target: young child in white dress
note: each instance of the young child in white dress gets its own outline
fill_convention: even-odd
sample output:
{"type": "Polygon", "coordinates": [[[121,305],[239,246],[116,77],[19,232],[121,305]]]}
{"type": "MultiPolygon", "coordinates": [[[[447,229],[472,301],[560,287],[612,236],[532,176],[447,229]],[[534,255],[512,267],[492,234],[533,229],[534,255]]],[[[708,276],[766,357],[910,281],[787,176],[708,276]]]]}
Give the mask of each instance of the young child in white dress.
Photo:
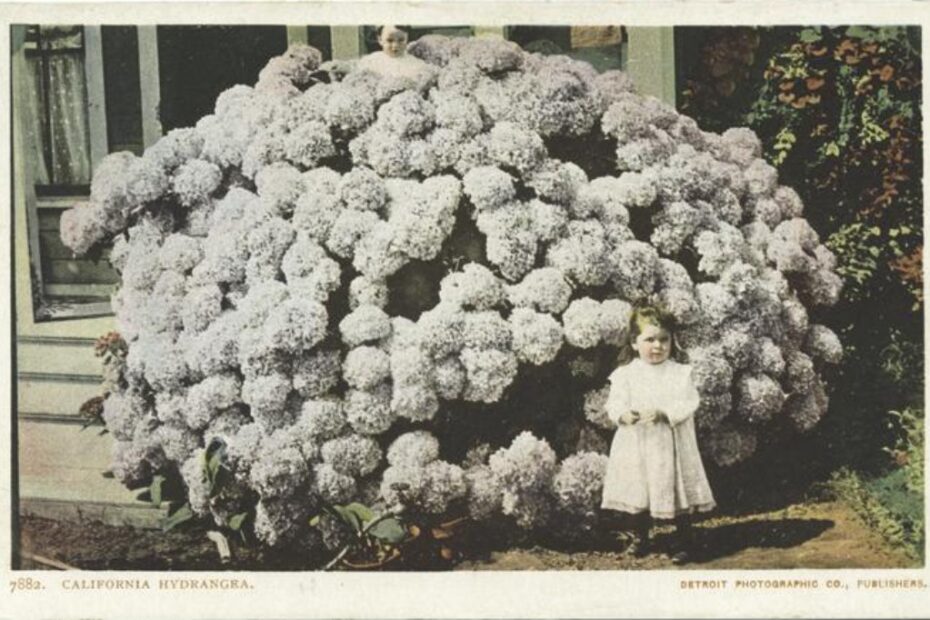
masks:
{"type": "Polygon", "coordinates": [[[380,75],[409,81],[413,85],[418,87],[428,83],[435,72],[435,68],[421,59],[407,54],[408,36],[407,31],[400,27],[392,25],[386,25],[378,28],[378,42],[382,49],[364,56],[358,60],[356,67],[360,70],[368,70],[380,75]]]}
{"type": "Polygon", "coordinates": [[[630,363],[619,366],[609,377],[611,385],[606,407],[608,416],[618,425],[611,447],[601,507],[633,515],[635,538],[629,551],[640,558],[648,553],[651,519],[675,520],[677,547],[672,559],[677,563],[688,562],[691,540],[690,513],[711,510],[715,504],[698,448],[693,416],[699,404],[699,395],[691,379],[691,366],[670,359],[674,349],[674,319],[656,308],[646,307],[634,310],[630,324],[630,343],[634,357],[630,363]]]}

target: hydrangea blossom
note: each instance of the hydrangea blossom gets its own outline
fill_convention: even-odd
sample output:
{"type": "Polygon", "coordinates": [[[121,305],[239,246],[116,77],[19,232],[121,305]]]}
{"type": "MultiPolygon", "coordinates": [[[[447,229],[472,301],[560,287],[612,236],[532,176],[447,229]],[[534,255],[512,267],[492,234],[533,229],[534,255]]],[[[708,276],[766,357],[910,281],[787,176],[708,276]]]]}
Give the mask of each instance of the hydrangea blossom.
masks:
{"type": "Polygon", "coordinates": [[[560,465],[552,480],[554,494],[560,509],[584,517],[594,517],[599,509],[602,492],[604,477],[606,473],[608,456],[592,452],[581,452],[568,457],[560,465]]]}
{"type": "Polygon", "coordinates": [[[837,335],[827,327],[822,325],[812,325],[809,330],[805,343],[805,351],[814,358],[822,360],[827,363],[836,364],[840,362],[843,353],[842,346],[837,335]]]}
{"type": "Polygon", "coordinates": [[[591,298],[586,297],[572,301],[563,316],[566,342],[580,348],[590,348],[596,346],[602,338],[601,303],[591,298]]]}
{"type": "Polygon", "coordinates": [[[222,181],[222,172],[218,166],[210,162],[198,159],[192,159],[183,163],[175,173],[171,181],[171,187],[181,205],[191,207],[206,202],[219,187],[222,181]]]}
{"type": "Polygon", "coordinates": [[[342,401],[334,399],[312,399],[305,401],[302,405],[300,415],[296,423],[297,428],[299,433],[310,441],[320,445],[325,441],[341,436],[347,427],[347,422],[342,401]]]}
{"type": "MultiPolygon", "coordinates": [[[[104,417],[116,441],[113,471],[123,481],[143,485],[157,473],[181,470],[197,512],[218,518],[254,509],[256,535],[268,545],[310,539],[300,528],[320,504],[361,501],[434,514],[462,507],[478,520],[504,513],[526,528],[546,525],[562,536],[574,519],[586,527],[602,480],[601,465],[611,425],[604,412],[610,361],[628,339],[627,324],[633,304],[660,304],[679,321],[676,342],[688,357],[702,401],[696,415],[702,448],[717,464],[730,465],[751,456],[760,436],[785,427],[807,431],[823,417],[829,404],[825,367],[842,359],[838,336],[809,318],[809,309],[835,303],[841,290],[836,258],[804,219],[800,198],[762,158],[761,141],[746,128],[711,134],[667,104],[635,93],[626,73],[597,71],[572,58],[525,53],[511,42],[429,36],[409,47],[426,65],[414,80],[322,61],[314,49],[298,45],[268,63],[254,86],[235,85],[218,96],[214,111],[191,128],[174,130],[140,156],[112,153],[96,169],[89,201],[62,214],[62,240],[76,254],[113,244],[110,260],[122,277],[113,301],[118,327],[129,344],[125,370],[104,405],[104,417]],[[192,464],[213,438],[224,441],[235,484],[206,509],[202,476],[192,464]]],[[[339,543],[334,528],[325,525],[316,542],[339,543]]]]}
{"type": "Polygon", "coordinates": [[[516,308],[509,319],[513,336],[513,348],[518,360],[536,365],[542,365],[554,359],[562,345],[563,337],[562,326],[549,314],[539,313],[527,308],[516,308]]]}
{"type": "Polygon", "coordinates": [[[322,445],[322,460],[330,465],[338,472],[351,476],[364,476],[375,470],[380,462],[382,457],[381,450],[374,439],[356,434],[350,434],[328,441],[322,445]]]}
{"type": "Polygon", "coordinates": [[[606,403],[611,388],[609,384],[599,389],[590,391],[585,394],[583,408],[586,419],[593,424],[601,428],[609,430],[615,429],[616,425],[609,417],[606,410],[606,403]]]}
{"type": "Polygon", "coordinates": [[[344,409],[348,423],[358,433],[368,435],[379,435],[389,429],[395,418],[391,405],[391,387],[385,384],[379,384],[366,389],[350,389],[346,396],[344,409]]]}
{"type": "Polygon", "coordinates": [[[395,384],[391,399],[391,410],[397,414],[412,421],[426,421],[432,419],[439,409],[438,396],[430,384],[422,382],[395,384]]]}
{"type": "Polygon", "coordinates": [[[333,504],[344,504],[348,502],[356,495],[357,487],[355,478],[339,471],[331,463],[323,462],[315,465],[313,469],[313,490],[323,501],[333,504]]]}
{"type": "Polygon", "coordinates": [[[434,368],[434,376],[436,389],[438,395],[447,400],[455,400],[460,396],[465,386],[466,380],[466,369],[456,357],[450,356],[438,361],[434,368]]]}
{"type": "Polygon", "coordinates": [[[493,349],[478,349],[466,348],[461,351],[461,361],[465,369],[467,379],[462,398],[469,401],[494,402],[500,399],[504,391],[512,382],[516,375],[518,368],[517,359],[512,352],[493,349]]]}
{"type": "Polygon", "coordinates": [[[386,457],[389,464],[393,466],[423,466],[437,459],[439,455],[439,441],[428,432],[420,430],[403,434],[393,441],[388,449],[386,457]]]}
{"type": "Polygon", "coordinates": [[[707,450],[711,457],[718,465],[727,466],[747,459],[755,452],[757,445],[756,435],[746,429],[732,425],[721,424],[716,431],[705,439],[707,450]]]}
{"type": "Polygon", "coordinates": [[[549,499],[546,492],[557,470],[557,458],[555,453],[545,440],[538,439],[529,432],[523,432],[515,438],[509,448],[502,448],[490,456],[489,465],[497,482],[503,488],[502,507],[503,513],[514,517],[518,525],[527,529],[544,521],[548,516],[547,506],[549,499]]]}
{"type": "Polygon", "coordinates": [[[337,384],[341,376],[341,364],[339,352],[334,350],[328,350],[322,349],[302,356],[294,363],[293,386],[303,397],[312,398],[324,395],[337,384]]]}
{"type": "Polygon", "coordinates": [[[571,280],[581,285],[594,286],[604,284],[610,273],[610,265],[608,261],[609,246],[606,239],[604,227],[598,220],[572,220],[568,226],[568,235],[550,246],[546,256],[549,265],[558,269],[571,280]]]}
{"type": "Polygon", "coordinates": [[[351,346],[356,346],[368,342],[379,340],[388,336],[391,330],[390,320],[385,312],[376,306],[362,305],[355,309],[340,322],[339,327],[344,341],[351,346]]]}
{"type": "Polygon", "coordinates": [[[236,376],[230,373],[210,376],[189,389],[185,405],[185,420],[188,426],[193,429],[203,429],[219,411],[233,406],[239,401],[241,382],[236,376]]]}
{"type": "Polygon", "coordinates": [[[765,375],[750,375],[741,377],[737,384],[737,396],[735,404],[736,413],[748,420],[752,421],[769,419],[782,409],[785,399],[785,395],[777,381],[765,375]]]}
{"type": "Polygon", "coordinates": [[[360,346],[351,350],[343,363],[343,376],[345,380],[351,387],[363,390],[371,388],[389,377],[391,370],[391,360],[387,353],[377,348],[369,346],[360,346]]]}
{"type": "Polygon", "coordinates": [[[501,509],[503,498],[503,489],[492,469],[485,465],[468,469],[465,473],[465,478],[467,489],[467,498],[469,515],[478,522],[488,519],[501,509]]]}
{"type": "Polygon", "coordinates": [[[488,269],[482,265],[474,263],[469,263],[463,267],[461,272],[452,273],[444,278],[441,284],[439,295],[441,301],[452,303],[467,309],[487,310],[499,306],[504,298],[504,290],[502,282],[488,269]]]}
{"type": "Polygon", "coordinates": [[[509,300],[514,306],[532,308],[541,312],[560,314],[564,311],[570,302],[572,290],[561,271],[551,267],[543,267],[532,271],[526,275],[520,283],[508,287],[507,291],[509,300]]]}

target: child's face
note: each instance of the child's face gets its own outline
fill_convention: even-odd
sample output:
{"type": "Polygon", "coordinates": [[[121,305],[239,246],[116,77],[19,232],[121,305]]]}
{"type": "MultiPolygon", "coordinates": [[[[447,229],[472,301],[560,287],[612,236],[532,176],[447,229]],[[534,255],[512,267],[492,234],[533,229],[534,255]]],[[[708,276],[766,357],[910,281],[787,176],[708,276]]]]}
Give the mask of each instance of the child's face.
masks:
{"type": "Polygon", "coordinates": [[[663,328],[658,326],[648,324],[642,327],[641,333],[635,338],[634,347],[641,359],[645,362],[651,364],[659,364],[667,360],[670,356],[672,343],[671,334],[663,328]]]}
{"type": "Polygon", "coordinates": [[[378,40],[382,49],[388,56],[396,58],[405,55],[408,36],[404,31],[398,29],[393,26],[385,26],[382,30],[378,40]]]}

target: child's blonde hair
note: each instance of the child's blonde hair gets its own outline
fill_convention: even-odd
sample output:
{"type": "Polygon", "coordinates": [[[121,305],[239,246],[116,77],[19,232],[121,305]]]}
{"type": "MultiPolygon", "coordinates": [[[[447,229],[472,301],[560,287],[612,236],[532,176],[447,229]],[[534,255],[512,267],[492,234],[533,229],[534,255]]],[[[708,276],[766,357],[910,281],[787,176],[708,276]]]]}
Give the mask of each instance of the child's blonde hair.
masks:
{"type": "Polygon", "coordinates": [[[669,333],[672,345],[671,356],[676,356],[678,349],[675,336],[677,325],[675,317],[659,305],[644,305],[635,307],[630,318],[628,330],[629,337],[618,355],[618,365],[623,365],[632,361],[636,356],[634,345],[637,338],[646,326],[650,325],[661,328],[669,333]]]}

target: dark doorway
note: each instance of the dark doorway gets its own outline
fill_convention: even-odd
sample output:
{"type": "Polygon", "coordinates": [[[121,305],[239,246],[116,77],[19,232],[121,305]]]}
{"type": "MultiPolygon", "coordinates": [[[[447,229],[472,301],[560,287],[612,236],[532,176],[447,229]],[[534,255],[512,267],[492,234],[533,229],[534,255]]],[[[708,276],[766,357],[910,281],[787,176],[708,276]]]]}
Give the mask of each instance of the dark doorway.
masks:
{"type": "Polygon", "coordinates": [[[271,57],[282,54],[287,49],[287,34],[285,26],[159,26],[157,30],[159,55],[160,101],[159,115],[164,132],[175,128],[192,126],[202,117],[213,112],[216,96],[235,84],[254,85],[259,72],[271,57]]]}

